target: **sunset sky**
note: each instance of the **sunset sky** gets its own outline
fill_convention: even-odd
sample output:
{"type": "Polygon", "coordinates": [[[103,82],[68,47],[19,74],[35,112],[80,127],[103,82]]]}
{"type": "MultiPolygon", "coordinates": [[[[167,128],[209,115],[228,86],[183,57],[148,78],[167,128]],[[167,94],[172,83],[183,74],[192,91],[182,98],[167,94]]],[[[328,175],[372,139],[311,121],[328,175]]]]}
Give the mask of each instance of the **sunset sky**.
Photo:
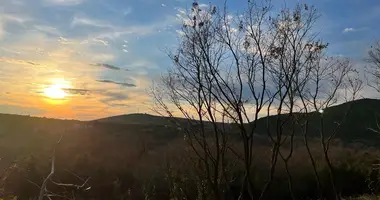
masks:
{"type": "MultiPolygon", "coordinates": [[[[9,113],[86,120],[121,114],[141,112],[151,113],[151,100],[147,92],[152,81],[158,78],[171,63],[164,50],[173,48],[178,42],[178,30],[181,24],[181,15],[191,4],[193,0],[22,0],[0,0],[0,113],[9,113]],[[64,100],[55,100],[47,97],[61,96],[55,87],[65,88],[64,100]]],[[[298,2],[314,4],[322,15],[317,22],[316,30],[320,32],[320,37],[330,44],[327,54],[346,56],[350,58],[358,69],[364,66],[363,59],[372,43],[380,38],[380,0],[325,0],[301,1],[286,1],[288,6],[298,2]]],[[[228,5],[233,13],[243,9],[247,0],[230,0],[228,5]]],[[[277,0],[273,3],[278,6],[284,4],[285,0],[277,0]]],[[[225,0],[215,0],[210,3],[221,5],[225,0]]],[[[201,1],[198,3],[208,3],[209,1],[201,1]]]]}

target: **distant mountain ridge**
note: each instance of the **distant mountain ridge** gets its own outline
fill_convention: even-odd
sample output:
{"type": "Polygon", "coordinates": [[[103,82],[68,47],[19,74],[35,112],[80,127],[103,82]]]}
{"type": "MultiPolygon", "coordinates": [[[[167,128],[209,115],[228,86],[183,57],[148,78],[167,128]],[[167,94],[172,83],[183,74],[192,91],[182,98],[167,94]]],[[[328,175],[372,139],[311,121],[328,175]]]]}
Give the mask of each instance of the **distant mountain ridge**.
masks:
{"type": "MultiPolygon", "coordinates": [[[[344,116],[348,108],[350,108],[345,119],[342,124],[336,137],[348,142],[361,142],[365,141],[366,144],[375,145],[380,145],[380,135],[368,129],[371,128],[378,129],[377,122],[378,120],[380,125],[380,100],[376,99],[361,99],[330,107],[324,110],[323,116],[325,125],[324,129],[326,133],[331,132],[336,126],[336,122],[340,122],[344,116]]],[[[103,124],[107,127],[117,126],[121,129],[127,129],[134,126],[149,128],[168,126],[173,125],[172,121],[167,117],[157,116],[148,114],[136,113],[134,114],[130,114],[115,116],[89,121],[67,120],[63,120],[38,117],[34,117],[23,115],[0,114],[0,128],[3,127],[17,126],[21,123],[26,122],[32,126],[52,126],[52,124],[63,123],[71,126],[76,123],[98,123],[103,124]]],[[[275,127],[277,117],[275,115],[267,117],[264,117],[257,120],[257,126],[256,133],[263,135],[267,134],[266,126],[269,121],[270,127],[275,127]]],[[[309,114],[310,128],[310,136],[318,136],[319,126],[319,113],[314,112],[309,114]]],[[[186,124],[188,120],[181,118],[176,118],[176,121],[180,123],[186,124]]],[[[285,117],[286,113],[280,116],[285,117]]],[[[165,134],[163,131],[161,134],[165,134]]]]}
{"type": "Polygon", "coordinates": [[[121,115],[108,117],[95,120],[93,121],[108,123],[130,124],[137,124],[156,125],[164,125],[170,123],[169,118],[167,117],[157,116],[149,114],[135,113],[131,114],[121,115]]]}
{"type": "MultiPolygon", "coordinates": [[[[376,99],[360,99],[330,107],[324,110],[323,116],[325,125],[324,129],[326,133],[330,132],[337,126],[333,125],[342,120],[347,110],[349,110],[338,132],[337,137],[350,141],[372,140],[373,143],[380,143],[380,134],[379,137],[379,142],[373,139],[379,136],[368,128],[377,128],[376,120],[380,120],[380,100],[376,99]]],[[[148,114],[129,114],[125,115],[116,116],[95,120],[97,121],[107,123],[125,124],[156,125],[168,125],[172,124],[168,117],[156,116],[148,114]]],[[[257,130],[258,134],[266,134],[266,124],[268,120],[272,126],[275,125],[276,115],[265,117],[258,119],[257,124],[258,125],[257,130]]],[[[310,128],[311,135],[318,135],[319,125],[318,113],[315,112],[310,114],[310,128]]],[[[186,122],[186,119],[178,118],[176,119],[181,121],[186,122]]],[[[286,114],[282,115],[286,117],[286,114]]]]}

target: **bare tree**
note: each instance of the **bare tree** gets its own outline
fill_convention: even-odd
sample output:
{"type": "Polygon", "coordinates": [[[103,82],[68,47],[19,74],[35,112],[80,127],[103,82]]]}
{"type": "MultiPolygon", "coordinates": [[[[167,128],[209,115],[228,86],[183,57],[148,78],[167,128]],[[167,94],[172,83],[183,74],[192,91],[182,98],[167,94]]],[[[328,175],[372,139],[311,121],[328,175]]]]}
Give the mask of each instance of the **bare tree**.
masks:
{"type": "MultiPolygon", "coordinates": [[[[17,164],[16,163],[12,163],[10,166],[5,168],[3,172],[1,172],[0,177],[0,196],[3,196],[4,194],[4,189],[5,183],[8,178],[11,174],[13,170],[17,168],[17,164]]],[[[2,161],[1,157],[0,160],[1,161],[2,161]]]]}
{"type": "MultiPolygon", "coordinates": [[[[374,46],[371,46],[371,50],[368,52],[368,56],[365,60],[369,63],[369,67],[367,67],[366,74],[368,74],[370,79],[368,80],[367,78],[367,84],[372,88],[378,93],[380,93],[380,40],[376,42],[374,46]]],[[[380,126],[379,119],[377,118],[375,119],[374,119],[376,123],[376,127],[375,128],[371,127],[368,127],[367,130],[369,130],[377,134],[380,134],[380,126]]],[[[377,181],[371,181],[370,186],[372,190],[373,186],[373,184],[377,182],[378,182],[379,178],[377,174],[376,177],[377,181]]],[[[378,170],[379,168],[379,164],[375,163],[373,166],[374,171],[378,170]]]]}
{"type": "Polygon", "coordinates": [[[362,87],[362,81],[356,77],[358,77],[357,71],[353,70],[348,59],[324,58],[326,59],[321,59],[312,69],[311,74],[309,77],[310,85],[304,89],[305,93],[299,96],[301,97],[303,113],[310,115],[309,117],[302,119],[303,121],[304,133],[304,142],[308,152],[314,171],[320,192],[320,195],[323,196],[322,188],[316,168],[316,162],[311,152],[308,142],[308,135],[310,131],[309,126],[309,122],[312,116],[315,116],[319,119],[318,130],[324,160],[328,168],[332,189],[336,199],[340,199],[339,194],[336,187],[333,170],[333,166],[329,158],[328,153],[331,141],[335,137],[342,125],[350,109],[349,105],[343,114],[342,119],[334,122],[335,128],[326,134],[325,125],[326,121],[324,120],[325,110],[326,109],[341,102],[355,100],[357,95],[362,87]]]}
{"type": "MultiPolygon", "coordinates": [[[[337,102],[337,95],[351,70],[348,62],[333,59],[329,61],[324,54],[327,45],[316,39],[317,35],[311,31],[318,15],[314,7],[300,4],[293,9],[284,8],[277,14],[272,14],[270,1],[248,1],[247,9],[241,14],[236,16],[229,13],[227,7],[219,8],[211,5],[206,9],[201,9],[197,3],[193,3],[192,10],[186,17],[181,31],[180,42],[177,51],[168,54],[174,65],[153,90],[153,96],[156,101],[156,111],[163,115],[169,115],[184,131],[190,145],[205,168],[206,178],[214,193],[213,198],[221,199],[223,195],[223,185],[225,166],[225,154],[230,151],[235,154],[244,166],[244,173],[239,199],[243,199],[246,190],[251,200],[255,197],[252,171],[254,147],[253,143],[260,117],[277,114],[276,121],[267,121],[266,132],[272,144],[268,177],[262,189],[259,199],[265,198],[273,180],[279,159],[285,163],[289,181],[289,189],[293,198],[291,172],[287,165],[293,154],[296,116],[295,112],[316,112],[337,102]],[[226,131],[225,127],[231,127],[239,133],[239,139],[243,147],[242,155],[229,146],[227,141],[232,131],[226,131]],[[186,123],[177,122],[179,115],[187,119],[186,123]],[[290,150],[286,152],[281,148],[287,142],[290,150]]],[[[324,149],[329,149],[321,133],[324,149]]]]}
{"type": "MultiPolygon", "coordinates": [[[[366,73],[369,77],[369,79],[367,79],[367,84],[372,88],[379,93],[380,93],[380,41],[379,41],[373,46],[371,46],[371,50],[368,52],[368,56],[365,60],[369,63],[369,67],[367,67],[366,72],[366,73]]],[[[370,128],[372,127],[367,128],[367,129],[376,133],[380,134],[380,125],[377,119],[376,120],[376,128],[370,128]]]]}
{"type": "Polygon", "coordinates": [[[38,186],[37,184],[30,181],[28,181],[40,188],[39,197],[38,195],[38,200],[42,200],[46,197],[50,200],[55,197],[60,198],[70,199],[74,200],[75,199],[75,195],[73,193],[71,197],[59,194],[52,192],[48,189],[48,184],[51,183],[58,186],[67,188],[82,189],[88,190],[90,188],[87,184],[90,178],[88,178],[85,180],[76,175],[75,176],[79,178],[84,183],[80,185],[68,183],[62,183],[54,181],[53,178],[54,175],[56,170],[55,162],[56,156],[56,151],[57,147],[61,142],[63,135],[61,135],[61,136],[54,147],[52,156],[50,173],[48,175],[43,181],[42,185],[38,186]],[[88,186],[87,187],[87,188],[84,187],[88,186]]]}
{"type": "Polygon", "coordinates": [[[366,60],[370,65],[367,69],[366,71],[369,76],[370,80],[368,80],[367,84],[378,92],[380,92],[380,41],[379,41],[373,46],[371,46],[371,50],[368,52],[368,56],[366,59],[366,60]]]}

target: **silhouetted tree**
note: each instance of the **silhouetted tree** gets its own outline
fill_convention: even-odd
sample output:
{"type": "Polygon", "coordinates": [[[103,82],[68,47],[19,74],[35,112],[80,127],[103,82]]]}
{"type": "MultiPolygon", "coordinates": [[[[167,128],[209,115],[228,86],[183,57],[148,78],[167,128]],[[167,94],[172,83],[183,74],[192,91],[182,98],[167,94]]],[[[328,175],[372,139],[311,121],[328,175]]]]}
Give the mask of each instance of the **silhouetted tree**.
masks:
{"type": "Polygon", "coordinates": [[[370,65],[367,69],[366,71],[369,76],[370,80],[368,80],[368,85],[374,89],[378,92],[380,92],[380,40],[373,45],[368,53],[368,58],[367,56],[366,60],[370,65]]]}
{"type": "MultiPolygon", "coordinates": [[[[245,167],[239,199],[243,199],[245,190],[253,200],[255,194],[255,187],[253,182],[252,165],[254,148],[253,143],[259,117],[277,114],[275,122],[267,122],[266,132],[272,144],[269,173],[258,199],[264,199],[274,179],[277,164],[280,158],[285,164],[289,182],[289,189],[293,197],[291,172],[287,165],[293,154],[295,112],[311,112],[320,111],[339,102],[338,94],[348,80],[352,70],[348,60],[325,57],[324,51],[329,45],[318,40],[312,29],[318,15],[315,7],[301,4],[292,9],[285,8],[275,14],[271,11],[272,6],[269,1],[248,1],[247,8],[241,15],[231,15],[226,6],[219,8],[211,5],[206,9],[201,10],[198,4],[194,3],[190,13],[185,17],[181,31],[180,43],[177,50],[168,54],[174,65],[159,84],[155,85],[152,92],[156,102],[156,111],[161,114],[170,116],[185,134],[186,139],[204,167],[207,184],[213,194],[212,199],[220,199],[224,196],[226,175],[225,154],[232,151],[245,167]],[[233,127],[238,130],[243,148],[243,154],[228,145],[228,138],[231,134],[231,130],[226,131],[226,127],[233,127]],[[177,115],[187,118],[187,123],[178,122],[177,115]],[[281,150],[285,142],[290,146],[290,151],[281,150]],[[289,123],[294,125],[289,128],[285,128],[289,123]]],[[[320,137],[326,163],[332,170],[332,165],[328,158],[329,137],[326,142],[323,126],[323,119],[321,114],[320,137]]],[[[335,198],[339,199],[334,182],[333,171],[329,170],[335,198]]]]}

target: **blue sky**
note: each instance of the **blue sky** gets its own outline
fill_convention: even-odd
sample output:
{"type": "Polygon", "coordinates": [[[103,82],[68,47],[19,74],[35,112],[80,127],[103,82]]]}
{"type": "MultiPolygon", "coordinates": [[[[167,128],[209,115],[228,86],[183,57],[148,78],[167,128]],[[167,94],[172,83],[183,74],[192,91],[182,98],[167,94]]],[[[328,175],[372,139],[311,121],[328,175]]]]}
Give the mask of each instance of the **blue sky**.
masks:
{"type": "MultiPolygon", "coordinates": [[[[177,15],[192,4],[192,0],[26,0],[1,0],[0,5],[0,88],[0,112],[63,118],[90,119],[112,115],[139,112],[150,112],[150,98],[147,92],[152,81],[162,74],[171,63],[164,51],[176,45],[178,40],[177,30],[182,22],[177,15]],[[69,85],[71,96],[64,101],[54,102],[44,99],[41,94],[43,89],[57,83],[69,85]]],[[[309,0],[307,1],[286,1],[287,6],[291,6],[298,2],[312,4],[316,6],[321,15],[315,27],[321,38],[330,44],[328,51],[329,55],[338,55],[350,57],[359,69],[364,66],[363,59],[372,43],[380,38],[380,0],[309,0]]],[[[229,0],[228,5],[232,13],[243,9],[247,0],[229,0]]],[[[283,0],[274,0],[275,9],[285,4],[283,0]]],[[[221,5],[225,0],[215,0],[210,3],[221,5]]]]}

